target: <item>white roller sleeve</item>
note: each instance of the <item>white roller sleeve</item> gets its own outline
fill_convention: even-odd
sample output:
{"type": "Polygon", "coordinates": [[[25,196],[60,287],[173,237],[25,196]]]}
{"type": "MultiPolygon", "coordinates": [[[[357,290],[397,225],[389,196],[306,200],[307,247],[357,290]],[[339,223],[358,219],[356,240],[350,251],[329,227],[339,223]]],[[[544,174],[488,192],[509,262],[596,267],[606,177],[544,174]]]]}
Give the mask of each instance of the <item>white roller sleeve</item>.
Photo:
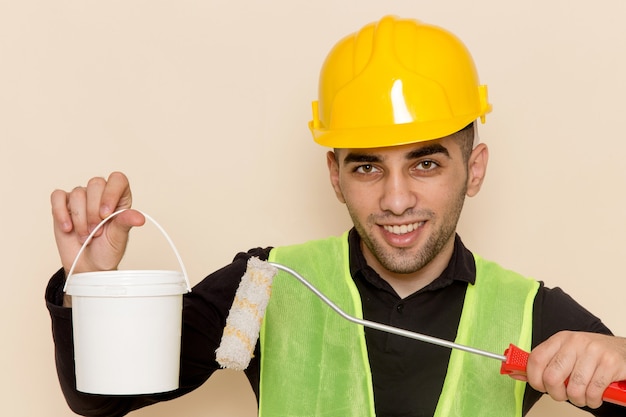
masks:
{"type": "Polygon", "coordinates": [[[258,339],[261,325],[270,296],[273,279],[278,270],[274,266],[255,257],[251,257],[247,264],[247,269],[236,292],[234,300],[228,315],[220,345],[216,351],[217,362],[224,368],[239,370],[247,368],[252,357],[256,343],[258,339]]]}

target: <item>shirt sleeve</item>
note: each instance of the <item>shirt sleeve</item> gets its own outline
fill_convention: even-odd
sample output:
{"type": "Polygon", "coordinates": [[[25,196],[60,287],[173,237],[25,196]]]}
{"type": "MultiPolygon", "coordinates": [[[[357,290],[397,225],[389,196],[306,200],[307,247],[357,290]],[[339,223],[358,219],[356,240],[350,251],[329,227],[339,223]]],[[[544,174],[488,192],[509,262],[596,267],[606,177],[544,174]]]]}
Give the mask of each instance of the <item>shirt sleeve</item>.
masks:
{"type": "Polygon", "coordinates": [[[533,347],[541,343],[557,332],[564,330],[593,332],[612,335],[612,332],[603,324],[601,320],[578,303],[571,297],[558,287],[550,289],[542,285],[535,300],[534,307],[534,320],[533,347]]]}
{"type": "MultiPolygon", "coordinates": [[[[135,396],[108,396],[87,394],[76,391],[71,309],[62,306],[65,277],[63,270],[59,270],[49,281],[45,293],[46,304],[51,318],[57,373],[62,391],[71,410],[80,415],[110,417],[124,416],[131,411],[154,403],[179,397],[202,385],[219,367],[215,359],[215,351],[219,345],[228,313],[241,279],[245,272],[247,261],[251,256],[256,256],[263,260],[267,260],[271,248],[256,248],[236,255],[232,263],[209,275],[194,287],[191,292],[183,296],[183,316],[181,354],[180,385],[176,391],[159,394],[135,396]]],[[[246,372],[254,390],[258,396],[259,355],[256,354],[246,372]]]]}
{"type": "MultiPolygon", "coordinates": [[[[602,321],[582,306],[560,288],[546,288],[542,282],[534,302],[533,319],[533,332],[532,347],[535,347],[556,333],[565,330],[590,332],[611,335],[613,334],[602,321]]],[[[605,403],[597,409],[582,408],[597,417],[626,415],[626,408],[609,403],[605,403]]],[[[527,385],[524,401],[524,416],[543,394],[527,385]]]]}

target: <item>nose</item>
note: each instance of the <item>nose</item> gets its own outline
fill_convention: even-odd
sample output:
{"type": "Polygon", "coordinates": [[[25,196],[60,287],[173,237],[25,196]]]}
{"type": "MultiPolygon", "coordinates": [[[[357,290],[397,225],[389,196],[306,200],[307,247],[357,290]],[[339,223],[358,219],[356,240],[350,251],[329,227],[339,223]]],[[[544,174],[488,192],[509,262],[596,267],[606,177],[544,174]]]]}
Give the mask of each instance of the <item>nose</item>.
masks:
{"type": "Polygon", "coordinates": [[[385,179],[382,183],[382,196],[380,200],[380,208],[395,215],[401,215],[410,209],[415,208],[417,201],[417,196],[415,192],[412,188],[412,180],[407,173],[399,172],[388,173],[385,179]]]}

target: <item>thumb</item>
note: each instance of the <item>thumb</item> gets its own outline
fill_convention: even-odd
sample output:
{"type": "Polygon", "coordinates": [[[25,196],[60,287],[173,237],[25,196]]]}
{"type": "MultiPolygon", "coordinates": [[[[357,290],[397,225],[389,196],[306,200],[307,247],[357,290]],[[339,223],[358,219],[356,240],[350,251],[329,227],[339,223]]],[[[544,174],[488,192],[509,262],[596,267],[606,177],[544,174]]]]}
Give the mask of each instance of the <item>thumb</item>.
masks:
{"type": "Polygon", "coordinates": [[[120,211],[114,218],[112,218],[106,232],[108,243],[121,252],[123,252],[127,243],[130,230],[134,227],[138,227],[145,224],[145,217],[140,211],[129,209],[120,211]]]}
{"type": "Polygon", "coordinates": [[[67,274],[72,271],[70,265],[75,266],[74,273],[93,271],[111,270],[116,269],[124,254],[128,240],[129,232],[132,227],[144,225],[145,221],[145,217],[141,212],[129,209],[116,212],[105,218],[90,235],[94,238],[87,242],[87,247],[83,242],[83,247],[84,251],[82,259],[79,260],[80,252],[77,248],[78,254],[72,252],[71,259],[66,259],[63,264],[67,274]]]}

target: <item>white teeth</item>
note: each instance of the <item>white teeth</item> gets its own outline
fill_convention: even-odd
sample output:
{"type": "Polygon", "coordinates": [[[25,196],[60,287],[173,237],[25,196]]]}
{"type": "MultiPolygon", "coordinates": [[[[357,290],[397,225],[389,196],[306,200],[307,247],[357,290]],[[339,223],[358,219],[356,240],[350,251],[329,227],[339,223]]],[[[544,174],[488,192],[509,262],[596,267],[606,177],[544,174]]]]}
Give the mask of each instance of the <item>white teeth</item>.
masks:
{"type": "Polygon", "coordinates": [[[391,233],[399,235],[402,235],[413,231],[423,224],[423,222],[418,222],[414,223],[401,225],[385,225],[383,226],[385,230],[391,233]]]}

